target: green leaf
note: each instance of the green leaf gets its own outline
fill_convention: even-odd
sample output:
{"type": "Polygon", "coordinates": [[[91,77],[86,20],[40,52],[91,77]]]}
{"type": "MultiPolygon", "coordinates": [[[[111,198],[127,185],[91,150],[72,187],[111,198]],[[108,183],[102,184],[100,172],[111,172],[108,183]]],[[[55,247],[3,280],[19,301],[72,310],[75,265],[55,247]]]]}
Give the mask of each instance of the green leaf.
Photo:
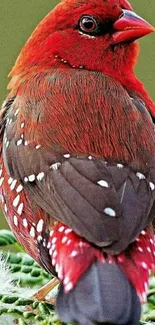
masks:
{"type": "Polygon", "coordinates": [[[4,230],[0,230],[0,247],[3,246],[11,245],[16,243],[17,242],[15,237],[11,231],[3,229],[4,230]]]}

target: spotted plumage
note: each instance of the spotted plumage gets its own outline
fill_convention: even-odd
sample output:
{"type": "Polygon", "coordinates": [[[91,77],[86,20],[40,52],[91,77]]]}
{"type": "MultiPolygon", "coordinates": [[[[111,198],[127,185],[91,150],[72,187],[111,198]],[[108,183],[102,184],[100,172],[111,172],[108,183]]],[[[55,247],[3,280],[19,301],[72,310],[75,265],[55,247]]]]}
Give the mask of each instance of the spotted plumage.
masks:
{"type": "MultiPolygon", "coordinates": [[[[41,156],[43,145],[29,144],[29,152],[36,158],[32,165],[32,160],[23,165],[23,161],[18,158],[14,165],[8,160],[14,150],[17,156],[24,150],[25,145],[19,146],[16,140],[12,139],[9,147],[4,146],[5,161],[9,169],[9,174],[7,174],[4,165],[1,170],[1,190],[3,194],[3,205],[4,211],[11,224],[13,231],[17,232],[19,227],[28,233],[18,240],[25,246],[28,237],[39,252],[38,261],[48,270],[56,274],[64,284],[65,292],[70,291],[84,270],[95,260],[111,263],[117,262],[123,270],[127,273],[129,278],[135,285],[142,301],[146,301],[149,273],[154,263],[154,256],[151,230],[146,231],[142,230],[148,226],[154,215],[155,183],[155,170],[147,165],[140,169],[139,164],[114,162],[110,159],[103,159],[87,154],[70,153],[57,146],[57,151],[47,155],[41,156]],[[137,275],[141,272],[146,279],[140,285],[132,276],[128,270],[126,257],[126,253],[121,252],[126,249],[131,253],[130,257],[133,261],[132,267],[137,275]],[[60,252],[70,259],[74,257],[77,259],[74,265],[76,271],[80,262],[81,271],[76,272],[76,279],[73,268],[70,278],[66,270],[71,262],[65,258],[65,264],[56,261],[62,260],[60,252]],[[34,209],[30,222],[24,209],[34,209]],[[141,254],[145,248],[150,257],[145,262],[145,257],[141,254]],[[77,235],[81,235],[91,243],[95,244],[94,248],[83,239],[77,235]],[[79,199],[74,203],[75,188],[79,199]],[[49,216],[58,221],[49,222],[49,216]],[[59,240],[63,247],[64,251],[58,246],[59,240]],[[82,265],[77,257],[81,258],[83,254],[82,265]],[[139,210],[139,199],[143,203],[139,210]],[[85,265],[86,255],[90,258],[85,265]],[[8,199],[8,187],[11,195],[8,199]],[[57,205],[60,200],[64,204],[57,205]],[[95,227],[93,222],[98,219],[95,227]],[[142,238],[144,234],[145,247],[142,238]],[[136,253],[136,268],[134,257],[136,253]],[[38,162],[40,158],[44,162],[38,162]],[[65,226],[66,222],[70,227],[65,226]],[[130,243],[130,250],[127,248],[130,243]],[[136,244],[140,241],[141,245],[136,244]]],[[[6,123],[7,137],[11,138],[9,133],[11,124],[6,123]]],[[[22,123],[22,134],[27,123],[22,123]]]]}
{"type": "Polygon", "coordinates": [[[22,51],[11,73],[10,92],[2,107],[0,125],[0,191],[2,208],[10,226],[19,241],[34,259],[50,273],[56,274],[61,283],[57,299],[57,310],[63,321],[68,322],[74,321],[86,325],[94,325],[107,323],[121,325],[136,325],[140,317],[140,304],[146,301],[150,271],[155,268],[154,239],[152,223],[155,213],[155,139],[154,126],[155,106],[140,82],[136,78],[133,72],[137,54],[137,46],[135,40],[153,31],[151,26],[134,13],[129,3],[124,0],[80,0],[63,0],[54,11],[50,13],[36,29],[22,51]]]}

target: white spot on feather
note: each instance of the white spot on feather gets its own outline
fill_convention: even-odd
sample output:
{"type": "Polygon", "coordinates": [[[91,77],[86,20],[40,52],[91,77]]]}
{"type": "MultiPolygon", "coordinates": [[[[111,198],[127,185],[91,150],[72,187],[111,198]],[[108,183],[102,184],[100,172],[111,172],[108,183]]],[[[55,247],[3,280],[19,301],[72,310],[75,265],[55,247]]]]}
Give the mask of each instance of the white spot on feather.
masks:
{"type": "Polygon", "coordinates": [[[66,235],[72,232],[72,229],[66,229],[64,232],[66,235]]]}
{"type": "Polygon", "coordinates": [[[58,169],[61,165],[62,164],[58,162],[53,164],[50,166],[50,169],[57,170],[58,170],[58,169]]]}
{"type": "Polygon", "coordinates": [[[37,239],[39,243],[42,241],[43,237],[40,235],[38,235],[37,239]]]}
{"type": "Polygon", "coordinates": [[[46,173],[42,172],[37,175],[37,180],[40,181],[44,178],[45,174],[46,173]]]}
{"type": "Polygon", "coordinates": [[[124,257],[118,256],[118,261],[121,263],[123,263],[124,259],[122,258],[124,257]]]}
{"type": "Polygon", "coordinates": [[[18,145],[16,146],[20,146],[21,145],[23,140],[21,139],[19,139],[16,144],[18,145]]]}
{"type": "Polygon", "coordinates": [[[20,183],[20,185],[18,185],[17,189],[16,187],[16,192],[19,193],[23,190],[23,187],[20,183]]]}
{"type": "Polygon", "coordinates": [[[57,239],[58,238],[54,237],[51,242],[53,244],[55,244],[57,240],[57,239]]]}
{"type": "Polygon", "coordinates": [[[149,246],[146,248],[149,253],[151,253],[151,248],[149,246]]]}
{"type": "Polygon", "coordinates": [[[68,239],[65,235],[62,239],[62,242],[63,244],[67,242],[68,239]]]}
{"type": "Polygon", "coordinates": [[[53,252],[55,250],[56,246],[55,244],[52,244],[51,249],[53,252]]]}
{"type": "Polygon", "coordinates": [[[149,185],[152,191],[155,189],[155,184],[151,182],[149,182],[149,185]]]}
{"type": "Polygon", "coordinates": [[[30,236],[34,238],[35,236],[35,228],[32,226],[30,230],[30,236]]]}
{"type": "Polygon", "coordinates": [[[8,183],[10,186],[13,181],[13,178],[11,176],[8,180],[8,183]]]}
{"type": "Polygon", "coordinates": [[[54,230],[51,230],[49,235],[51,238],[52,234],[53,236],[54,230]]]}
{"type": "Polygon", "coordinates": [[[43,242],[43,247],[46,247],[46,239],[44,239],[43,242]]]}
{"type": "Polygon", "coordinates": [[[14,190],[17,182],[17,180],[13,180],[13,181],[10,187],[11,190],[14,190]]]}
{"type": "Polygon", "coordinates": [[[19,109],[17,109],[14,114],[14,116],[17,116],[19,112],[19,109]]]}
{"type": "Polygon", "coordinates": [[[66,285],[70,282],[70,278],[67,276],[66,276],[63,281],[63,284],[66,285]]]}
{"type": "Polygon", "coordinates": [[[60,266],[59,266],[58,273],[58,277],[61,281],[63,277],[62,267],[60,266]]]}
{"type": "Polygon", "coordinates": [[[146,263],[145,262],[141,262],[141,266],[145,269],[148,269],[148,267],[146,263]]]}
{"type": "Polygon", "coordinates": [[[4,179],[4,177],[1,177],[0,180],[0,186],[2,186],[4,179]]]}
{"type": "Polygon", "coordinates": [[[48,249],[50,249],[51,245],[50,241],[49,243],[48,241],[47,248],[48,249]]]}
{"type": "Polygon", "coordinates": [[[139,252],[143,253],[142,252],[144,251],[142,247],[138,246],[138,248],[137,248],[139,252]]]}
{"type": "Polygon", "coordinates": [[[36,147],[36,150],[40,149],[41,145],[36,145],[35,149],[36,147]]]}
{"type": "Polygon", "coordinates": [[[70,256],[73,257],[74,257],[78,255],[78,251],[74,250],[73,250],[70,256]]]}
{"type": "Polygon", "coordinates": [[[53,258],[56,258],[58,253],[57,253],[56,249],[53,254],[53,258]]]}
{"type": "Polygon", "coordinates": [[[51,248],[49,251],[49,255],[52,255],[53,252],[51,248]]]}
{"type": "Polygon", "coordinates": [[[28,225],[28,222],[26,218],[24,218],[23,221],[23,225],[26,229],[28,225]]]}
{"type": "Polygon", "coordinates": [[[2,203],[4,203],[4,197],[2,193],[0,197],[2,203]]]}
{"type": "Polygon", "coordinates": [[[66,227],[62,226],[60,227],[59,227],[58,231],[61,232],[63,232],[65,228],[66,227]]]}
{"type": "Polygon", "coordinates": [[[114,211],[112,208],[108,207],[104,209],[104,212],[108,215],[112,217],[115,217],[116,215],[115,209],[114,211]]]}
{"type": "Polygon", "coordinates": [[[107,182],[103,180],[101,180],[96,183],[100,185],[100,186],[108,188],[109,186],[107,182]]]}
{"type": "Polygon", "coordinates": [[[58,274],[59,267],[59,264],[56,264],[55,269],[58,274]]]}
{"type": "Polygon", "coordinates": [[[146,301],[146,293],[144,291],[141,295],[144,302],[146,301]]]}
{"type": "Polygon", "coordinates": [[[56,260],[54,259],[52,259],[52,265],[55,266],[56,262],[56,260]]]}
{"type": "Polygon", "coordinates": [[[72,282],[69,282],[65,287],[65,291],[68,292],[73,288],[73,286],[72,282]]]}
{"type": "Polygon", "coordinates": [[[117,167],[120,169],[124,167],[124,165],[119,163],[118,165],[117,163],[117,167]]]}
{"type": "Polygon", "coordinates": [[[18,226],[18,219],[16,215],[14,215],[13,220],[15,226],[18,226]]]}
{"type": "Polygon", "coordinates": [[[69,154],[65,154],[63,155],[65,159],[66,157],[67,159],[70,158],[71,155],[69,154]]]}
{"type": "Polygon", "coordinates": [[[148,290],[148,283],[146,282],[144,282],[144,286],[146,293],[148,290]]]}
{"type": "Polygon", "coordinates": [[[44,223],[43,219],[40,219],[38,223],[37,224],[37,228],[36,228],[38,232],[42,232],[44,223]]]}
{"type": "Polygon", "coordinates": [[[7,141],[6,143],[6,147],[7,149],[10,143],[10,141],[7,141]]]}
{"type": "Polygon", "coordinates": [[[87,246],[86,245],[86,243],[82,241],[80,241],[78,245],[80,248],[87,246]]]}
{"type": "Polygon", "coordinates": [[[136,175],[140,180],[145,179],[146,179],[145,175],[139,172],[137,172],[136,175]]]}
{"type": "Polygon", "coordinates": [[[4,208],[5,213],[9,212],[8,211],[7,206],[5,203],[4,208]]]}
{"type": "Polygon", "coordinates": [[[13,201],[13,207],[17,207],[18,204],[20,199],[20,195],[18,194],[13,201]]]}
{"type": "Polygon", "coordinates": [[[22,122],[21,124],[21,128],[24,128],[25,124],[25,122],[22,122]]]}
{"type": "Polygon", "coordinates": [[[7,136],[8,135],[4,134],[4,141],[5,145],[7,141],[7,136]]]}
{"type": "Polygon", "coordinates": [[[22,202],[18,207],[17,212],[20,216],[21,215],[23,211],[24,204],[22,202]]]}
{"type": "Polygon", "coordinates": [[[29,182],[33,182],[35,179],[36,178],[34,174],[33,174],[29,176],[28,177],[29,182]]]}

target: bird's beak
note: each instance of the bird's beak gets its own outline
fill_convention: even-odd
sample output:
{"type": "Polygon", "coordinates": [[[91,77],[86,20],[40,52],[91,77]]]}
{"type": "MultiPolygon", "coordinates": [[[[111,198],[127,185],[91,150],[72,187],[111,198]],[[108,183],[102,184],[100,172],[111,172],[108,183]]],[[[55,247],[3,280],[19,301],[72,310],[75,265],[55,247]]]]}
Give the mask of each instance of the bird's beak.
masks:
{"type": "Polygon", "coordinates": [[[115,44],[128,41],[132,41],[151,33],[155,31],[155,29],[149,23],[139,16],[133,12],[129,10],[123,10],[122,14],[116,22],[115,22],[113,26],[114,30],[113,37],[113,43],[115,44]]]}

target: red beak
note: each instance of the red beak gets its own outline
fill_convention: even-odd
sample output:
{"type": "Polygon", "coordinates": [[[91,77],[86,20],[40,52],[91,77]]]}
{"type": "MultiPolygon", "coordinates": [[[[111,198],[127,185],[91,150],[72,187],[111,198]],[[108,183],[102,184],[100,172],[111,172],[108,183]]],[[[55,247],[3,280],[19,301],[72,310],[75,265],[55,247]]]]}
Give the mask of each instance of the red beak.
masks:
{"type": "Polygon", "coordinates": [[[113,37],[114,44],[115,44],[127,41],[133,41],[150,33],[155,31],[155,29],[147,22],[142,18],[134,13],[134,12],[127,10],[123,10],[123,12],[119,19],[115,22],[113,26],[114,30],[113,37]]]}

